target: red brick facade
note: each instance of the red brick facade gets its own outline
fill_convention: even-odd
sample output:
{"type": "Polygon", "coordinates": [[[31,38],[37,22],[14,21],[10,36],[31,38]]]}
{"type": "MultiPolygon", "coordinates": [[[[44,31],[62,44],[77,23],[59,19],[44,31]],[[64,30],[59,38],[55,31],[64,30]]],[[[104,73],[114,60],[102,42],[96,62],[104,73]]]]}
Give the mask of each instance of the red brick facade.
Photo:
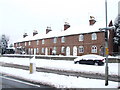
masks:
{"type": "MultiPolygon", "coordinates": [[[[14,44],[14,45],[16,49],[20,47],[27,53],[25,54],[29,54],[46,55],[50,55],[54,54],[59,55],[69,55],[78,56],[86,54],[93,54],[104,55],[105,49],[104,50],[105,44],[105,32],[103,31],[99,31],[98,29],[98,31],[83,33],[74,34],[62,35],[61,36],[59,35],[54,37],[54,34],[53,36],[44,38],[46,37],[36,39],[28,40],[19,41],[15,43],[14,44]]],[[[113,40],[114,34],[113,30],[110,30],[109,35],[109,40],[108,38],[109,44],[109,54],[112,54],[113,50],[114,52],[114,47],[113,40]]],[[[63,33],[68,30],[69,27],[70,29],[70,25],[67,23],[65,23],[64,27],[64,31],[61,32],[63,33]]],[[[92,25],[96,22],[92,16],[90,20],[89,19],[90,26],[94,26],[92,25]]],[[[52,31],[50,27],[47,27],[46,31],[46,35],[47,35],[52,31]]],[[[38,32],[36,31],[33,32],[33,37],[35,37],[38,32]]],[[[25,38],[29,36],[27,36],[25,37],[26,34],[22,36],[25,38]]],[[[15,53],[20,53],[18,52],[17,52],[15,53]]]]}
{"type": "MultiPolygon", "coordinates": [[[[56,53],[55,51],[56,56],[57,55],[76,55],[78,56],[86,54],[103,54],[102,50],[100,49],[104,47],[105,40],[104,37],[104,32],[100,31],[99,32],[95,32],[88,33],[78,34],[63,36],[58,37],[46,38],[35,40],[28,41],[18,42],[14,44],[16,48],[20,46],[25,50],[26,54],[30,54],[45,55],[50,55],[54,53],[52,52],[55,48],[56,53]],[[93,33],[97,36],[95,40],[92,40],[92,35],[93,33]],[[83,35],[83,39],[81,42],[79,39],[80,35],[83,35]],[[62,37],[64,37],[64,42],[61,41],[62,37]],[[80,47],[84,47],[83,48],[80,52],[80,47]],[[56,42],[54,42],[54,38],[56,38],[56,42]],[[63,51],[62,49],[63,47],[63,51]],[[95,48],[95,52],[94,50],[95,48]]],[[[110,47],[112,47],[111,45],[110,47]]]]}

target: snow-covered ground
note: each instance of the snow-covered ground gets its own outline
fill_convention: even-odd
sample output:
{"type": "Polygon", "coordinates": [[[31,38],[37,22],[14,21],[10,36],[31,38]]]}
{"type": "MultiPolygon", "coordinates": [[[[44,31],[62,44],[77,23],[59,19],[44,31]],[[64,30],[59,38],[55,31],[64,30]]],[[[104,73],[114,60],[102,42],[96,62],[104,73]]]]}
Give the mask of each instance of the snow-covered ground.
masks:
{"type": "MultiPolygon", "coordinates": [[[[73,61],[57,60],[53,60],[37,59],[21,58],[15,58],[5,57],[1,57],[0,60],[0,62],[4,62],[9,63],[16,64],[29,66],[31,61],[35,63],[36,65],[36,67],[40,67],[48,69],[52,69],[57,70],[66,71],[79,72],[92,73],[105,74],[105,65],[103,66],[87,65],[81,64],[74,64],[74,63],[73,61]]],[[[120,66],[120,63],[110,63],[108,64],[109,68],[109,75],[120,75],[120,72],[118,72],[118,66],[120,66]]]]}
{"type": "MultiPolygon", "coordinates": [[[[53,87],[62,88],[117,88],[119,86],[118,83],[118,82],[109,81],[109,85],[107,86],[103,85],[105,84],[105,80],[92,79],[79,77],[78,78],[73,76],[69,76],[61,75],[50,73],[36,72],[32,74],[29,74],[29,71],[19,69],[4,67],[0,67],[0,73],[8,74],[12,76],[27,80],[31,81],[45,84],[55,86],[53,87]]],[[[104,74],[105,72],[105,66],[86,65],[77,64],[76,63],[75,65],[73,61],[56,60],[52,60],[38,59],[20,58],[0,57],[0,62],[12,63],[16,64],[29,66],[30,62],[34,62],[35,63],[37,67],[41,67],[44,68],[60,70],[69,71],[92,73],[97,73],[104,74]]],[[[118,63],[110,63],[109,66],[109,74],[112,75],[118,75],[118,63]]]]}

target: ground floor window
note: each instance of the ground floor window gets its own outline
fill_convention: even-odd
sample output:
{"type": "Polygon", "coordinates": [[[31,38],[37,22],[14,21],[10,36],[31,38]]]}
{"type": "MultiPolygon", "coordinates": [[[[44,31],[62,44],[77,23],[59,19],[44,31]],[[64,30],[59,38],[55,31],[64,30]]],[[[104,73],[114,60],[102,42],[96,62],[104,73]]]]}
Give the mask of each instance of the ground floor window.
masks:
{"type": "Polygon", "coordinates": [[[45,48],[42,48],[41,51],[41,53],[44,53],[45,52],[45,48]]]}
{"type": "Polygon", "coordinates": [[[96,47],[95,45],[91,47],[91,53],[97,53],[97,45],[96,47]]]}
{"type": "Polygon", "coordinates": [[[55,55],[56,55],[57,51],[57,48],[55,47],[53,47],[52,54],[55,55]]]}
{"type": "Polygon", "coordinates": [[[84,53],[84,47],[83,46],[79,46],[79,53],[84,53]]]}
{"type": "Polygon", "coordinates": [[[65,53],[65,47],[63,45],[61,48],[61,53],[65,53]]]}
{"type": "Polygon", "coordinates": [[[36,52],[39,53],[39,49],[38,47],[36,52]]]}

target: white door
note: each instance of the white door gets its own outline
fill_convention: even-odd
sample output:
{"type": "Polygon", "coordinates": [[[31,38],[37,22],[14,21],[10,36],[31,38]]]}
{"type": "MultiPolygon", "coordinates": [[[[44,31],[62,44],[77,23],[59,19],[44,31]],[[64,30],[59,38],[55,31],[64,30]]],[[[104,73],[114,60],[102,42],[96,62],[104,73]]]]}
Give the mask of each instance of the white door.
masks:
{"type": "Polygon", "coordinates": [[[34,48],[34,55],[36,55],[36,48],[34,48]]]}
{"type": "Polygon", "coordinates": [[[48,48],[45,48],[45,55],[48,55],[48,48]]]}
{"type": "Polygon", "coordinates": [[[70,47],[67,47],[66,50],[66,56],[70,56],[70,47]]]}
{"type": "Polygon", "coordinates": [[[73,48],[73,56],[77,56],[77,47],[75,45],[73,48]]]}
{"type": "Polygon", "coordinates": [[[31,56],[33,53],[33,48],[31,48],[31,56]]]}

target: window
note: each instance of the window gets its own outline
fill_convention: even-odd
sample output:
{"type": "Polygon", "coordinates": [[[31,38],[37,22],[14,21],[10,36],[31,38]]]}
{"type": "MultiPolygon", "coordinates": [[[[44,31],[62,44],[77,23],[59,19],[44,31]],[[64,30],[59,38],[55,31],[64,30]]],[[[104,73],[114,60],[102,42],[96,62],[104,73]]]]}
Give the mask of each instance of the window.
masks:
{"type": "Polygon", "coordinates": [[[65,37],[62,37],[61,40],[62,43],[66,42],[65,41],[65,37]]]}
{"type": "Polygon", "coordinates": [[[27,42],[25,42],[25,46],[27,46],[27,42]]]}
{"type": "Polygon", "coordinates": [[[36,45],[39,45],[39,40],[37,40],[36,43],[36,45]]]}
{"type": "Polygon", "coordinates": [[[31,49],[29,47],[28,51],[29,55],[31,53],[31,49]]]}
{"type": "Polygon", "coordinates": [[[42,43],[43,44],[45,44],[45,40],[43,38],[42,43]]]}
{"type": "Polygon", "coordinates": [[[92,46],[91,49],[91,53],[97,53],[97,46],[92,46]]]}
{"type": "Polygon", "coordinates": [[[40,49],[43,51],[40,52],[44,53],[45,51],[45,49],[44,48],[40,49]]]}
{"type": "MultiPolygon", "coordinates": [[[[20,42],[19,45],[20,47],[20,42]]],[[[4,44],[4,43],[3,42],[3,44],[4,44]]]]}
{"type": "Polygon", "coordinates": [[[36,53],[39,53],[39,49],[38,47],[36,53]]]}
{"type": "Polygon", "coordinates": [[[61,53],[64,53],[65,51],[65,47],[63,45],[61,48],[61,53]]]}
{"type": "Polygon", "coordinates": [[[53,47],[52,53],[54,56],[57,52],[57,48],[55,47],[53,47]]]}
{"type": "Polygon", "coordinates": [[[79,46],[79,53],[84,53],[84,47],[83,46],[79,46]]]}
{"type": "Polygon", "coordinates": [[[79,35],[79,41],[83,41],[84,40],[84,36],[83,35],[79,35]]]}
{"type": "Polygon", "coordinates": [[[98,34],[94,33],[92,35],[92,40],[97,40],[97,35],[98,34]]]}
{"type": "Polygon", "coordinates": [[[57,43],[57,39],[56,36],[53,40],[53,43],[57,43]]]}
{"type": "Polygon", "coordinates": [[[30,47],[31,43],[30,40],[28,44],[30,47]]]}

